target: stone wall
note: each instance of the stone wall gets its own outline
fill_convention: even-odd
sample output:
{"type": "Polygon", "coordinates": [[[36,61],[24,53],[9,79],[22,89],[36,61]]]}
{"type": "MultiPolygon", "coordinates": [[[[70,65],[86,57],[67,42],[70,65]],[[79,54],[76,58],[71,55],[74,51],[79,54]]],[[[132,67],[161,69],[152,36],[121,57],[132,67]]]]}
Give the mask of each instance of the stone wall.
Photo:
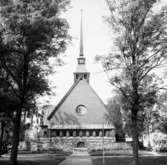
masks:
{"type": "Polygon", "coordinates": [[[103,146],[103,142],[105,146],[107,146],[112,143],[115,142],[115,138],[111,137],[104,137],[104,139],[103,141],[103,137],[61,137],[63,138],[57,137],[53,137],[55,138],[51,138],[51,143],[53,143],[52,147],[53,146],[55,148],[63,148],[61,149],[67,148],[68,150],[68,148],[72,149],[77,147],[77,145],[79,142],[83,142],[88,149],[99,148],[103,146]]]}
{"type": "Polygon", "coordinates": [[[80,142],[84,143],[85,147],[87,147],[89,150],[94,149],[98,149],[103,147],[103,143],[104,145],[104,147],[107,148],[113,145],[115,141],[115,138],[113,137],[76,137],[53,137],[51,138],[41,138],[37,140],[32,140],[28,143],[24,142],[21,142],[20,145],[19,149],[22,150],[26,150],[28,149],[32,151],[36,151],[51,150],[70,150],[70,151],[74,149],[75,148],[77,148],[77,144],[80,142]],[[27,148],[26,144],[30,144],[29,145],[27,148]]]}

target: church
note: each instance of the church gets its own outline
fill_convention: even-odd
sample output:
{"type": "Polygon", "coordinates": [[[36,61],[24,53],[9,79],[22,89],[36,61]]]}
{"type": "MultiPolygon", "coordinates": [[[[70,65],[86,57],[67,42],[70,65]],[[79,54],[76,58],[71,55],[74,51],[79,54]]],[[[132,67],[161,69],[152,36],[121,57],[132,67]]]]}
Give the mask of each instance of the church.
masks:
{"type": "Polygon", "coordinates": [[[106,107],[103,102],[100,98],[92,88],[90,84],[90,73],[86,67],[86,59],[84,54],[83,43],[82,15],[81,18],[80,41],[80,48],[79,55],[77,59],[77,66],[75,72],[73,73],[74,79],[73,85],[71,87],[62,99],[52,111],[47,118],[49,124],[47,130],[50,138],[55,147],[60,148],[74,148],[81,147],[92,148],[97,147],[101,148],[103,144],[104,145],[111,145],[115,140],[115,130],[113,124],[108,124],[105,118],[105,113],[107,113],[106,107]]]}

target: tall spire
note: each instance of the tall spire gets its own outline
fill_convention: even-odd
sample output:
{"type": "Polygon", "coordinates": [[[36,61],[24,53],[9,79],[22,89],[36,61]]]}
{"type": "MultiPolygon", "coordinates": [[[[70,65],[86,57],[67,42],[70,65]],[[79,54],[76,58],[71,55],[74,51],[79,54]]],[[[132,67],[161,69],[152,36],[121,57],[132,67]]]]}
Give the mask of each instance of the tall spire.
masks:
{"type": "Polygon", "coordinates": [[[80,54],[78,55],[83,56],[84,55],[83,50],[83,26],[82,21],[83,17],[82,19],[83,15],[82,17],[83,13],[83,10],[81,8],[81,23],[80,27],[81,25],[80,30],[80,54]]]}
{"type": "Polygon", "coordinates": [[[74,73],[74,82],[77,82],[79,80],[86,80],[89,84],[89,77],[90,73],[87,71],[85,61],[86,63],[86,58],[84,57],[83,46],[83,28],[82,15],[83,11],[81,9],[81,20],[80,27],[81,25],[80,30],[80,44],[79,53],[79,57],[77,59],[78,63],[77,64],[76,71],[74,73]]]}

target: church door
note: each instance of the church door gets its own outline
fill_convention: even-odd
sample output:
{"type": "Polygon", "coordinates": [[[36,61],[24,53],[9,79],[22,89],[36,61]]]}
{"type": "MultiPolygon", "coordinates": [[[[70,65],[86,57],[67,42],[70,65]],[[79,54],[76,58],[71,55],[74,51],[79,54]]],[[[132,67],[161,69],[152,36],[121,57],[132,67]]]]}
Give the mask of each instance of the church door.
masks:
{"type": "Polygon", "coordinates": [[[78,142],[77,144],[77,148],[81,148],[85,147],[85,143],[83,142],[78,142]]]}

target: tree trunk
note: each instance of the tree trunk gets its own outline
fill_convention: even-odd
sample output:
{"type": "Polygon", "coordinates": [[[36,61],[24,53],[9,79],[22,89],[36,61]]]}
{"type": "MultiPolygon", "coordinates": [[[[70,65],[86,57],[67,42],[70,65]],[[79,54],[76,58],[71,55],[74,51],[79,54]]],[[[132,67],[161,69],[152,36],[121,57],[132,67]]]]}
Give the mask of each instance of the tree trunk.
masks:
{"type": "Polygon", "coordinates": [[[4,130],[4,125],[5,127],[4,122],[3,120],[1,123],[1,130],[0,143],[0,157],[2,153],[2,146],[3,142],[4,130]]]}
{"type": "Polygon", "coordinates": [[[12,165],[16,165],[17,163],[17,157],[18,149],[19,141],[20,129],[21,121],[22,107],[22,103],[21,105],[17,111],[16,114],[14,125],[13,132],[12,145],[11,154],[10,158],[11,162],[12,165]]]}
{"type": "Polygon", "coordinates": [[[23,77],[23,81],[22,85],[20,89],[21,89],[21,93],[20,106],[17,111],[16,113],[15,124],[14,122],[13,137],[12,148],[10,160],[11,160],[12,165],[16,165],[17,163],[17,157],[18,149],[20,134],[21,119],[22,111],[23,106],[25,102],[25,97],[27,89],[27,82],[29,66],[29,53],[31,52],[27,52],[27,46],[25,52],[24,56],[24,60],[23,77]]]}
{"type": "Polygon", "coordinates": [[[134,163],[134,165],[139,165],[139,156],[138,151],[139,147],[138,142],[138,135],[137,120],[137,115],[132,114],[132,136],[133,144],[132,142],[133,149],[134,163]]]}
{"type": "Polygon", "coordinates": [[[148,149],[151,149],[150,136],[150,127],[151,121],[150,123],[151,119],[151,115],[149,111],[147,114],[147,131],[148,137],[147,135],[148,139],[148,149]]]}

